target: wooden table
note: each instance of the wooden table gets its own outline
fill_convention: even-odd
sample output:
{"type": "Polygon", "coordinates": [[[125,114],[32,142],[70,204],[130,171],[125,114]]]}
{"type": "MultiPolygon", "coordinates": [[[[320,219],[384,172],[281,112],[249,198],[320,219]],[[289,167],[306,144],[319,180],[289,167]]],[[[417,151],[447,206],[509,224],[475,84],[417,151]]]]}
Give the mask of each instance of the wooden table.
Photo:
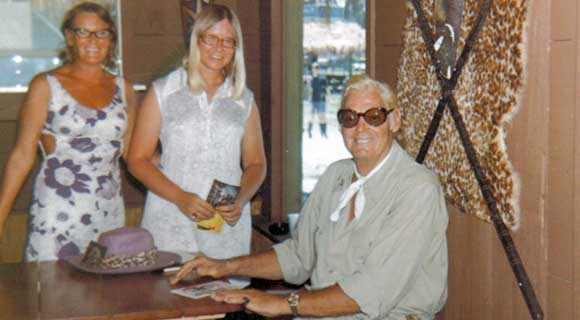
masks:
{"type": "MultiPolygon", "coordinates": [[[[86,273],[76,270],[63,261],[50,261],[52,262],[0,264],[0,319],[14,320],[35,319],[132,319],[167,319],[217,316],[243,309],[240,305],[229,305],[215,302],[208,298],[194,300],[170,293],[171,288],[167,276],[157,272],[149,272],[125,275],[98,275],[86,273]]],[[[187,281],[184,285],[191,285],[187,281]]]]}

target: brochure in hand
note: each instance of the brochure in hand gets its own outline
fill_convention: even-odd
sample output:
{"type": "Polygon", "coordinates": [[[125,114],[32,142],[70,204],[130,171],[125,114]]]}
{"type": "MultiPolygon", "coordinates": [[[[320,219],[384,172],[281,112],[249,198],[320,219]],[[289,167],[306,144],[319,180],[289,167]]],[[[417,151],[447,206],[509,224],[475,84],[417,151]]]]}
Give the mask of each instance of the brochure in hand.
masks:
{"type": "Polygon", "coordinates": [[[172,293],[175,294],[194,299],[198,299],[209,296],[214,292],[220,290],[239,289],[241,288],[230,283],[226,281],[220,280],[216,280],[208,282],[194,285],[171,290],[172,293]]]}
{"type": "MultiPolygon", "coordinates": [[[[237,195],[241,187],[228,184],[218,180],[214,180],[206,201],[214,207],[231,204],[235,201],[237,195]]],[[[215,233],[220,233],[225,222],[222,216],[216,213],[212,218],[198,222],[197,228],[200,229],[215,233]]]]}

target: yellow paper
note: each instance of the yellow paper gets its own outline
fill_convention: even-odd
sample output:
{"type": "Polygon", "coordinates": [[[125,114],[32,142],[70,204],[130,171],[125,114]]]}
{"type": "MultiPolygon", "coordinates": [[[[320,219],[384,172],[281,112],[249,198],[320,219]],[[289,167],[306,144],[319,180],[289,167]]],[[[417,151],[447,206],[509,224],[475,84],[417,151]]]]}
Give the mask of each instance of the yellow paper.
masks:
{"type": "Polygon", "coordinates": [[[204,220],[201,221],[197,223],[197,228],[199,229],[208,231],[214,233],[221,233],[223,225],[224,225],[225,221],[221,215],[219,214],[215,214],[212,218],[204,220]]]}

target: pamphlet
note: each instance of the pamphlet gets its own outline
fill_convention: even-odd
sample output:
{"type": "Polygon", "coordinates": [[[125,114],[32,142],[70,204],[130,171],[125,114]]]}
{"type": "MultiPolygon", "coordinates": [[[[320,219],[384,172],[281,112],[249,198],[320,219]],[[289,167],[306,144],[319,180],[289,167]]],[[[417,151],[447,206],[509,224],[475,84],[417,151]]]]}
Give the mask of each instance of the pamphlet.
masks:
{"type": "Polygon", "coordinates": [[[206,297],[210,295],[214,292],[220,290],[239,289],[239,287],[226,281],[220,280],[216,280],[208,282],[194,285],[171,290],[172,293],[186,297],[194,299],[198,299],[206,297]]]}
{"type": "MultiPolygon", "coordinates": [[[[228,184],[218,180],[214,180],[206,201],[214,207],[231,204],[235,201],[237,195],[241,187],[228,184]]],[[[216,213],[212,218],[198,222],[197,227],[199,229],[215,233],[220,233],[225,222],[222,216],[216,213]]]]}

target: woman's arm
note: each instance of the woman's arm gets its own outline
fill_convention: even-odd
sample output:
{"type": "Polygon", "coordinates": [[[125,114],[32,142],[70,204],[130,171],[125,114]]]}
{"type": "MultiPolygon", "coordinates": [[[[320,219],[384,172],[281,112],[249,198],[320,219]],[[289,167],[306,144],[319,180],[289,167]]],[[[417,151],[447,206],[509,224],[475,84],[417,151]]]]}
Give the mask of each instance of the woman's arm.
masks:
{"type": "Polygon", "coordinates": [[[158,168],[154,162],[157,143],[161,127],[161,114],[154,90],[151,88],[145,97],[140,107],[137,117],[134,130],[132,135],[130,151],[128,157],[128,163],[130,172],[146,186],[151,191],[173,203],[186,215],[195,221],[212,218],[215,213],[214,208],[195,194],[187,192],[183,190],[164,175],[158,168]]]}
{"type": "Polygon", "coordinates": [[[19,123],[19,127],[15,145],[7,160],[0,186],[0,239],[2,235],[5,222],[15,199],[19,192],[36,159],[37,145],[41,135],[42,128],[46,119],[51,94],[49,84],[44,75],[38,75],[31,81],[29,89],[22,106],[20,110],[19,123]]]}
{"type": "Polygon", "coordinates": [[[258,110],[255,103],[252,105],[246,128],[242,140],[242,158],[243,172],[240,184],[240,191],[237,197],[235,205],[221,206],[217,208],[220,213],[229,224],[235,224],[241,215],[241,210],[247,202],[249,202],[265,179],[266,171],[266,160],[263,142],[261,123],[258,110]]]}
{"type": "Polygon", "coordinates": [[[132,85],[129,81],[125,80],[125,91],[124,89],[126,106],[125,108],[127,116],[127,125],[124,136],[124,142],[123,159],[127,162],[129,152],[131,139],[135,121],[136,113],[136,105],[135,94],[132,85]]]}

